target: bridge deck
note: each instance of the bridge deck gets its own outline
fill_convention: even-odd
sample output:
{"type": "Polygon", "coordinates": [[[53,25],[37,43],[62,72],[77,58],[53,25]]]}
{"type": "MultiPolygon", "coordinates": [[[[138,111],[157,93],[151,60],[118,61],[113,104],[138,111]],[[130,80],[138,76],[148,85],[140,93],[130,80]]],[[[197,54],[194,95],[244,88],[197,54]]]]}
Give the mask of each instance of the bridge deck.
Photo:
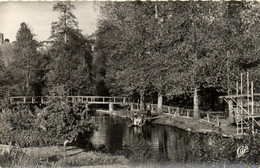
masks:
{"type": "MultiPolygon", "coordinates": [[[[68,103],[72,103],[77,102],[89,104],[108,104],[113,103],[111,104],[129,105],[133,105],[133,109],[138,109],[140,108],[138,103],[133,102],[129,99],[125,97],[118,97],[98,96],[63,96],[65,97],[59,96],[38,96],[34,97],[30,96],[17,96],[15,97],[11,97],[10,100],[10,104],[44,104],[50,101],[54,98],[59,98],[63,101],[68,103]]],[[[161,109],[162,113],[170,115],[174,117],[182,117],[189,118],[193,117],[193,109],[186,109],[177,107],[167,106],[163,105],[161,109]]],[[[151,110],[153,111],[157,110],[157,104],[150,104],[151,106],[151,110]]]]}
{"type": "Polygon", "coordinates": [[[13,104],[44,104],[51,100],[53,98],[60,98],[67,102],[72,102],[70,103],[78,102],[92,104],[111,104],[109,103],[118,104],[130,104],[134,103],[132,102],[128,99],[124,97],[111,97],[93,96],[68,96],[64,97],[58,96],[39,96],[35,97],[27,96],[19,96],[15,97],[11,97],[10,99],[10,103],[13,104]]]}

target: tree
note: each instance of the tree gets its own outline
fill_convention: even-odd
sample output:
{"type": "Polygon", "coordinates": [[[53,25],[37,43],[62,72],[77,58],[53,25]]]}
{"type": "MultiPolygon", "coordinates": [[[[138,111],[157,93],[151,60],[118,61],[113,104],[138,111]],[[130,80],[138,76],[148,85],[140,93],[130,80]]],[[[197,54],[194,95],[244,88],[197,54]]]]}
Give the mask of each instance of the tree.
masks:
{"type": "Polygon", "coordinates": [[[53,38],[57,40],[64,37],[65,42],[66,44],[66,38],[67,31],[69,31],[71,29],[78,29],[78,23],[75,16],[72,12],[72,11],[76,7],[69,2],[59,2],[53,6],[53,10],[59,12],[60,14],[59,21],[57,22],[52,22],[51,33],[51,38],[53,38]]]}
{"type": "Polygon", "coordinates": [[[233,2],[162,2],[158,3],[154,2],[130,2],[128,3],[104,3],[101,7],[102,17],[100,20],[97,35],[96,51],[99,56],[105,58],[106,64],[106,80],[113,93],[123,92],[128,95],[134,92],[138,92],[142,100],[143,95],[149,91],[154,90],[158,93],[158,102],[162,102],[163,95],[170,96],[193,93],[194,103],[195,118],[199,118],[199,94],[208,89],[212,89],[216,92],[224,93],[229,91],[237,80],[241,71],[252,71],[254,77],[258,75],[256,73],[259,68],[258,47],[253,46],[257,41],[258,20],[257,13],[258,10],[257,3],[233,2]],[[253,56],[254,52],[257,56],[253,56]]]}
{"type": "Polygon", "coordinates": [[[33,37],[34,36],[31,31],[27,24],[23,22],[23,23],[20,24],[20,28],[17,33],[16,40],[14,47],[14,62],[12,66],[16,69],[14,69],[16,75],[20,76],[19,79],[21,79],[20,84],[19,84],[22,89],[23,87],[22,94],[29,94],[31,91],[31,89],[35,73],[38,56],[37,49],[36,51],[37,44],[33,37]]]}
{"type": "MultiPolygon", "coordinates": [[[[259,90],[259,85],[256,83],[259,83],[260,81],[259,69],[260,67],[259,42],[259,29],[260,27],[258,14],[260,9],[260,5],[259,2],[244,2],[237,7],[239,11],[240,17],[239,22],[240,20],[240,24],[236,25],[238,26],[241,33],[242,34],[237,44],[237,49],[234,53],[233,60],[232,60],[235,65],[236,63],[236,67],[238,71],[236,81],[239,81],[239,72],[243,72],[249,72],[249,76],[251,81],[254,81],[255,85],[254,84],[255,90],[259,90]]],[[[235,81],[233,81],[233,85],[235,86],[235,81]]],[[[235,90],[235,87],[232,88],[235,90]]]]}
{"type": "Polygon", "coordinates": [[[106,72],[107,82],[109,85],[112,94],[117,94],[121,92],[128,95],[134,94],[136,92],[140,95],[141,109],[143,106],[144,96],[152,81],[149,71],[149,49],[153,31],[151,21],[154,17],[153,10],[149,7],[150,3],[137,2],[131,2],[127,3],[105,3],[102,7],[104,18],[100,20],[96,46],[97,54],[106,55],[107,67],[106,72]]]}
{"type": "Polygon", "coordinates": [[[90,94],[94,91],[92,83],[92,53],[90,40],[83,36],[78,28],[78,23],[75,16],[73,15],[72,10],[76,8],[69,2],[59,2],[53,6],[53,10],[60,12],[59,22],[52,22],[52,33],[51,38],[53,41],[52,47],[49,52],[51,56],[51,61],[48,67],[49,71],[47,75],[48,85],[50,86],[63,85],[67,91],[68,90],[70,95],[81,94],[90,94]]]}
{"type": "Polygon", "coordinates": [[[108,79],[112,79],[108,83],[112,84],[118,88],[122,88],[129,93],[136,90],[142,98],[149,87],[153,85],[154,90],[158,92],[158,104],[159,110],[162,103],[162,96],[168,94],[178,94],[186,92],[195,87],[195,83],[200,80],[198,73],[203,66],[198,64],[196,52],[204,52],[211,46],[205,46],[206,42],[202,44],[205,35],[209,36],[209,32],[206,31],[208,27],[209,17],[213,15],[209,11],[212,4],[180,3],[176,2],[172,3],[132,2],[123,5],[119,3],[111,4],[105,4],[104,10],[105,16],[103,20],[101,20],[97,38],[97,41],[101,41],[100,46],[100,51],[105,50],[107,57],[108,64],[107,75],[108,79]],[[200,38],[196,47],[194,45],[198,37],[200,38]],[[197,51],[197,46],[202,46],[198,49],[201,51],[197,51]],[[110,42],[106,42],[109,38],[110,42]],[[207,25],[207,28],[202,27],[207,25]],[[194,83],[191,85],[191,80],[194,83]],[[203,23],[200,23],[202,19],[203,23]]]}

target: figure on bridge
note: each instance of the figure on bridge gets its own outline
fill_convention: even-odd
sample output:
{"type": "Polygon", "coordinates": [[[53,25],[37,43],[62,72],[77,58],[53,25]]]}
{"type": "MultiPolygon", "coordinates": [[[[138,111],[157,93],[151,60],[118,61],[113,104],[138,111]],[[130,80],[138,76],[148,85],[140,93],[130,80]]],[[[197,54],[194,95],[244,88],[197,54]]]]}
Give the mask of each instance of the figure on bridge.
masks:
{"type": "Polygon", "coordinates": [[[147,117],[151,117],[151,107],[149,103],[147,106],[147,117]]]}

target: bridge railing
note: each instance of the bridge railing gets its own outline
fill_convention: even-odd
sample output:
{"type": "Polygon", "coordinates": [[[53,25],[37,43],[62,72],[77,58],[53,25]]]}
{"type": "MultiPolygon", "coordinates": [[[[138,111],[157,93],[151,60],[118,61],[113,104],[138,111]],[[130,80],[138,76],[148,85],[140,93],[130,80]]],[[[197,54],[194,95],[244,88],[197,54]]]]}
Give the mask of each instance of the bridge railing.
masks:
{"type": "Polygon", "coordinates": [[[112,97],[104,96],[106,97],[100,96],[67,96],[68,102],[73,102],[77,101],[75,102],[91,103],[107,104],[110,103],[118,103],[122,104],[127,103],[131,103],[131,101],[130,101],[125,97],[112,97]]]}
{"type": "MultiPolygon", "coordinates": [[[[10,99],[10,103],[13,104],[30,104],[39,103],[43,104],[49,101],[50,98],[56,98],[54,97],[64,98],[66,102],[68,102],[72,103],[77,102],[93,104],[107,104],[111,103],[116,104],[132,104],[132,108],[134,109],[138,109],[140,108],[138,103],[134,103],[129,99],[125,97],[118,97],[98,96],[67,96],[63,97],[59,96],[38,96],[34,97],[30,96],[19,96],[15,97],[11,97],[10,99]]],[[[170,114],[174,116],[183,117],[189,117],[187,118],[193,117],[193,110],[191,109],[187,109],[163,105],[162,108],[162,112],[166,114],[170,114]]],[[[157,111],[158,104],[150,104],[151,108],[151,112],[153,112],[157,111]]]]}
{"type": "MultiPolygon", "coordinates": [[[[29,96],[15,96],[17,97],[12,97],[8,100],[10,100],[10,104],[27,104],[42,103],[46,103],[49,99],[49,97],[47,96],[37,96],[33,97],[29,96]]],[[[54,97],[61,97],[59,96],[51,96],[54,97]]]]}
{"type": "MultiPolygon", "coordinates": [[[[113,103],[118,104],[116,103],[123,104],[127,104],[132,103],[128,98],[124,97],[111,97],[93,96],[67,96],[63,98],[65,98],[67,102],[72,102],[70,103],[76,102],[89,103],[106,104],[113,103]]],[[[11,97],[10,99],[10,103],[12,104],[16,104],[41,103],[46,103],[50,98],[61,97],[59,96],[38,96],[34,97],[28,96],[29,97],[23,96],[19,96],[15,97],[11,97]]]]}
{"type": "Polygon", "coordinates": [[[177,117],[181,117],[192,118],[193,116],[193,109],[186,109],[177,107],[167,106],[163,105],[162,108],[162,112],[166,114],[170,114],[176,117],[179,116],[177,117]]]}
{"type": "Polygon", "coordinates": [[[207,114],[207,118],[205,119],[200,119],[203,121],[207,122],[216,126],[220,126],[219,116],[217,115],[207,114]]]}

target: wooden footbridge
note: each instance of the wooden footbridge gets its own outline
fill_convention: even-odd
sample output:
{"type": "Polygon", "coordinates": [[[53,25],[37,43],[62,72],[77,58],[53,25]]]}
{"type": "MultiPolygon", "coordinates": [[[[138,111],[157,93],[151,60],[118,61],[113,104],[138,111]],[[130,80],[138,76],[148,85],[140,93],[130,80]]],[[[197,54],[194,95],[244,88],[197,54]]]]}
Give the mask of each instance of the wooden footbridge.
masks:
{"type": "MultiPolygon", "coordinates": [[[[59,98],[63,99],[66,103],[82,103],[90,105],[93,104],[108,104],[110,109],[108,110],[113,111],[113,105],[124,105],[129,106],[131,111],[139,110],[140,108],[139,103],[134,102],[130,99],[126,97],[119,97],[99,96],[63,96],[65,97],[57,96],[35,96],[37,97],[29,96],[17,96],[15,97],[10,97],[9,102],[9,103],[13,105],[18,104],[45,104],[49,101],[54,98],[59,98]]],[[[163,105],[161,111],[163,114],[175,117],[193,118],[193,110],[191,109],[187,109],[163,105]]],[[[153,112],[157,111],[157,104],[149,104],[151,108],[152,113],[153,112]]]]}
{"type": "Polygon", "coordinates": [[[132,108],[130,109],[133,110],[138,109],[138,103],[135,103],[128,98],[124,97],[118,97],[98,96],[53,96],[35,96],[37,97],[29,96],[18,96],[14,97],[10,97],[9,101],[11,105],[12,104],[45,104],[52,100],[52,99],[57,98],[63,99],[64,102],[69,103],[83,103],[87,105],[96,104],[108,104],[111,111],[113,110],[113,105],[128,105],[132,108]]]}
{"type": "Polygon", "coordinates": [[[109,103],[118,104],[132,104],[134,103],[127,98],[125,97],[115,97],[97,96],[63,96],[65,97],[57,96],[38,96],[34,97],[30,96],[18,96],[16,97],[11,97],[10,100],[10,104],[45,104],[50,100],[54,98],[62,98],[68,103],[73,103],[77,102],[91,104],[111,104],[109,103]]]}

